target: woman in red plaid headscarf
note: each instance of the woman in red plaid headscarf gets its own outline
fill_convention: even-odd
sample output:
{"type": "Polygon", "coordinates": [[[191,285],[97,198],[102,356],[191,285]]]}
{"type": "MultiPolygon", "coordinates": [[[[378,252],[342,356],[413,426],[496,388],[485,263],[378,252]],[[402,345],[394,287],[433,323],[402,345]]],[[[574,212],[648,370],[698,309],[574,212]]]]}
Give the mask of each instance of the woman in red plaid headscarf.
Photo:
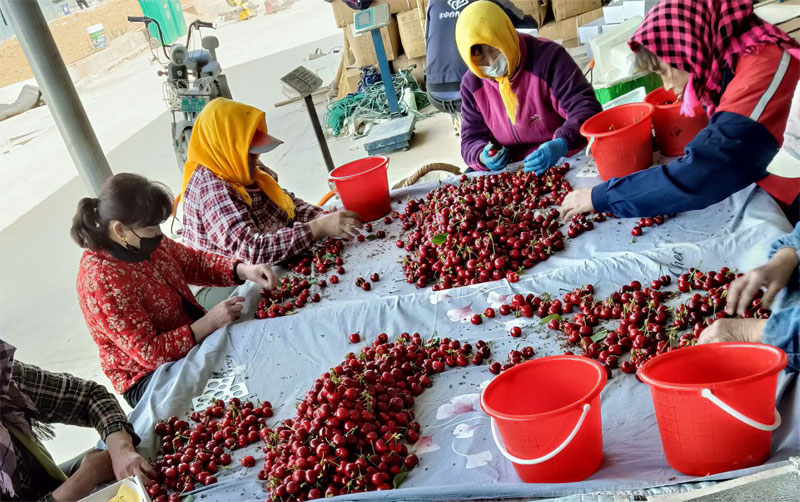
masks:
{"type": "MultiPolygon", "coordinates": [[[[767,167],[782,145],[793,94],[800,75],[800,45],[783,31],[755,16],[751,0],[665,0],[652,9],[629,42],[639,67],[660,74],[666,86],[683,99],[682,113],[690,115],[699,102],[703,105],[710,119],[708,125],[688,144],[682,157],[670,163],[604,182],[590,189],[579,189],[567,196],[562,207],[564,217],[593,209],[612,212],[621,217],[636,217],[675,213],[707,207],[754,183],[758,183],[780,203],[790,218],[796,221],[800,215],[800,177],[786,178],[768,174],[767,167]]],[[[800,176],[800,165],[795,175],[800,176]]]]}

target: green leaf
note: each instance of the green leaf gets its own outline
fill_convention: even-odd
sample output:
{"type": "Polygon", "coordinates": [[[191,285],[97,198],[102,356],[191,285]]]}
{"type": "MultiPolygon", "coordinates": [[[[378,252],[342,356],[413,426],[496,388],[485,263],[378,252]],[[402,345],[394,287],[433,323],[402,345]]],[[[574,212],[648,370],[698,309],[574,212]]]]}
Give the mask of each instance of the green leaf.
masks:
{"type": "Polygon", "coordinates": [[[592,335],[591,338],[592,342],[598,342],[604,339],[605,339],[609,332],[608,330],[602,330],[592,335]]]}
{"type": "Polygon", "coordinates": [[[434,235],[431,241],[434,245],[440,245],[445,243],[447,239],[447,234],[445,233],[440,233],[435,235],[434,235]]]}
{"type": "Polygon", "coordinates": [[[559,321],[563,319],[559,314],[552,314],[545,317],[541,320],[539,324],[542,325],[549,323],[549,321],[554,319],[559,320],[559,321]]]}
{"type": "Polygon", "coordinates": [[[377,239],[377,236],[374,234],[370,234],[366,236],[366,239],[372,241],[377,239]]]}
{"type": "Polygon", "coordinates": [[[394,477],[393,484],[393,488],[396,489],[401,485],[404,480],[408,477],[409,473],[408,471],[404,471],[399,473],[394,477]]]}
{"type": "Polygon", "coordinates": [[[181,499],[182,502],[192,502],[194,499],[192,494],[188,494],[184,496],[181,499]]]}

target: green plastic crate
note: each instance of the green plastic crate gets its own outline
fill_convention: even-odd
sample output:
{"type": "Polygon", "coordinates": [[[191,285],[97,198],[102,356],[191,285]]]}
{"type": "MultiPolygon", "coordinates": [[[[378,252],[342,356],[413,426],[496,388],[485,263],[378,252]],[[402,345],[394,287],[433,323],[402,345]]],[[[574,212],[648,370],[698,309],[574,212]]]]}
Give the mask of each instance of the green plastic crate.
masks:
{"type": "Polygon", "coordinates": [[[604,104],[609,101],[625,94],[630,91],[639,87],[645,87],[647,94],[663,85],[661,78],[656,74],[652,73],[647,75],[630,80],[618,83],[609,87],[595,89],[595,94],[600,104],[604,104]]]}

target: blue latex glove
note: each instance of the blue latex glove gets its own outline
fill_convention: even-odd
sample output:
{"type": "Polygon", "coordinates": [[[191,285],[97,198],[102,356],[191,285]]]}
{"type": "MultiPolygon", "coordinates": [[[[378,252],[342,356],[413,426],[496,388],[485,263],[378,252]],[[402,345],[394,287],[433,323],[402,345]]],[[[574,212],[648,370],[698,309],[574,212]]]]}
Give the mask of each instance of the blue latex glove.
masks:
{"type": "Polygon", "coordinates": [[[488,142],[479,156],[479,161],[491,171],[498,171],[504,169],[508,163],[508,150],[504,147],[497,149],[497,153],[492,157],[489,156],[489,151],[495,149],[495,146],[491,143],[488,142]]]}
{"type": "Polygon", "coordinates": [[[538,149],[528,155],[524,160],[524,172],[533,172],[538,176],[544,173],[562,157],[568,153],[568,146],[566,142],[563,138],[559,138],[546,142],[540,145],[538,149]]]}

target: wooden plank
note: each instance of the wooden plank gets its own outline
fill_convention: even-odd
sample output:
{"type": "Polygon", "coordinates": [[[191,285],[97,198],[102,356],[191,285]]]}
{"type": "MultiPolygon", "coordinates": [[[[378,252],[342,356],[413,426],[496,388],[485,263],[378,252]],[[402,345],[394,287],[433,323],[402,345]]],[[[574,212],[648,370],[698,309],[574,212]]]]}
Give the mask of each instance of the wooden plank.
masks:
{"type": "Polygon", "coordinates": [[[791,34],[793,32],[800,29],[800,15],[798,17],[780,24],[776,26],[778,27],[786,32],[791,34]]]}
{"type": "MultiPolygon", "coordinates": [[[[298,101],[303,100],[303,97],[298,96],[286,100],[275,103],[274,107],[279,107],[287,105],[298,101]]],[[[317,96],[325,93],[330,90],[330,85],[321,87],[321,88],[311,94],[313,96],[317,96]]]]}

